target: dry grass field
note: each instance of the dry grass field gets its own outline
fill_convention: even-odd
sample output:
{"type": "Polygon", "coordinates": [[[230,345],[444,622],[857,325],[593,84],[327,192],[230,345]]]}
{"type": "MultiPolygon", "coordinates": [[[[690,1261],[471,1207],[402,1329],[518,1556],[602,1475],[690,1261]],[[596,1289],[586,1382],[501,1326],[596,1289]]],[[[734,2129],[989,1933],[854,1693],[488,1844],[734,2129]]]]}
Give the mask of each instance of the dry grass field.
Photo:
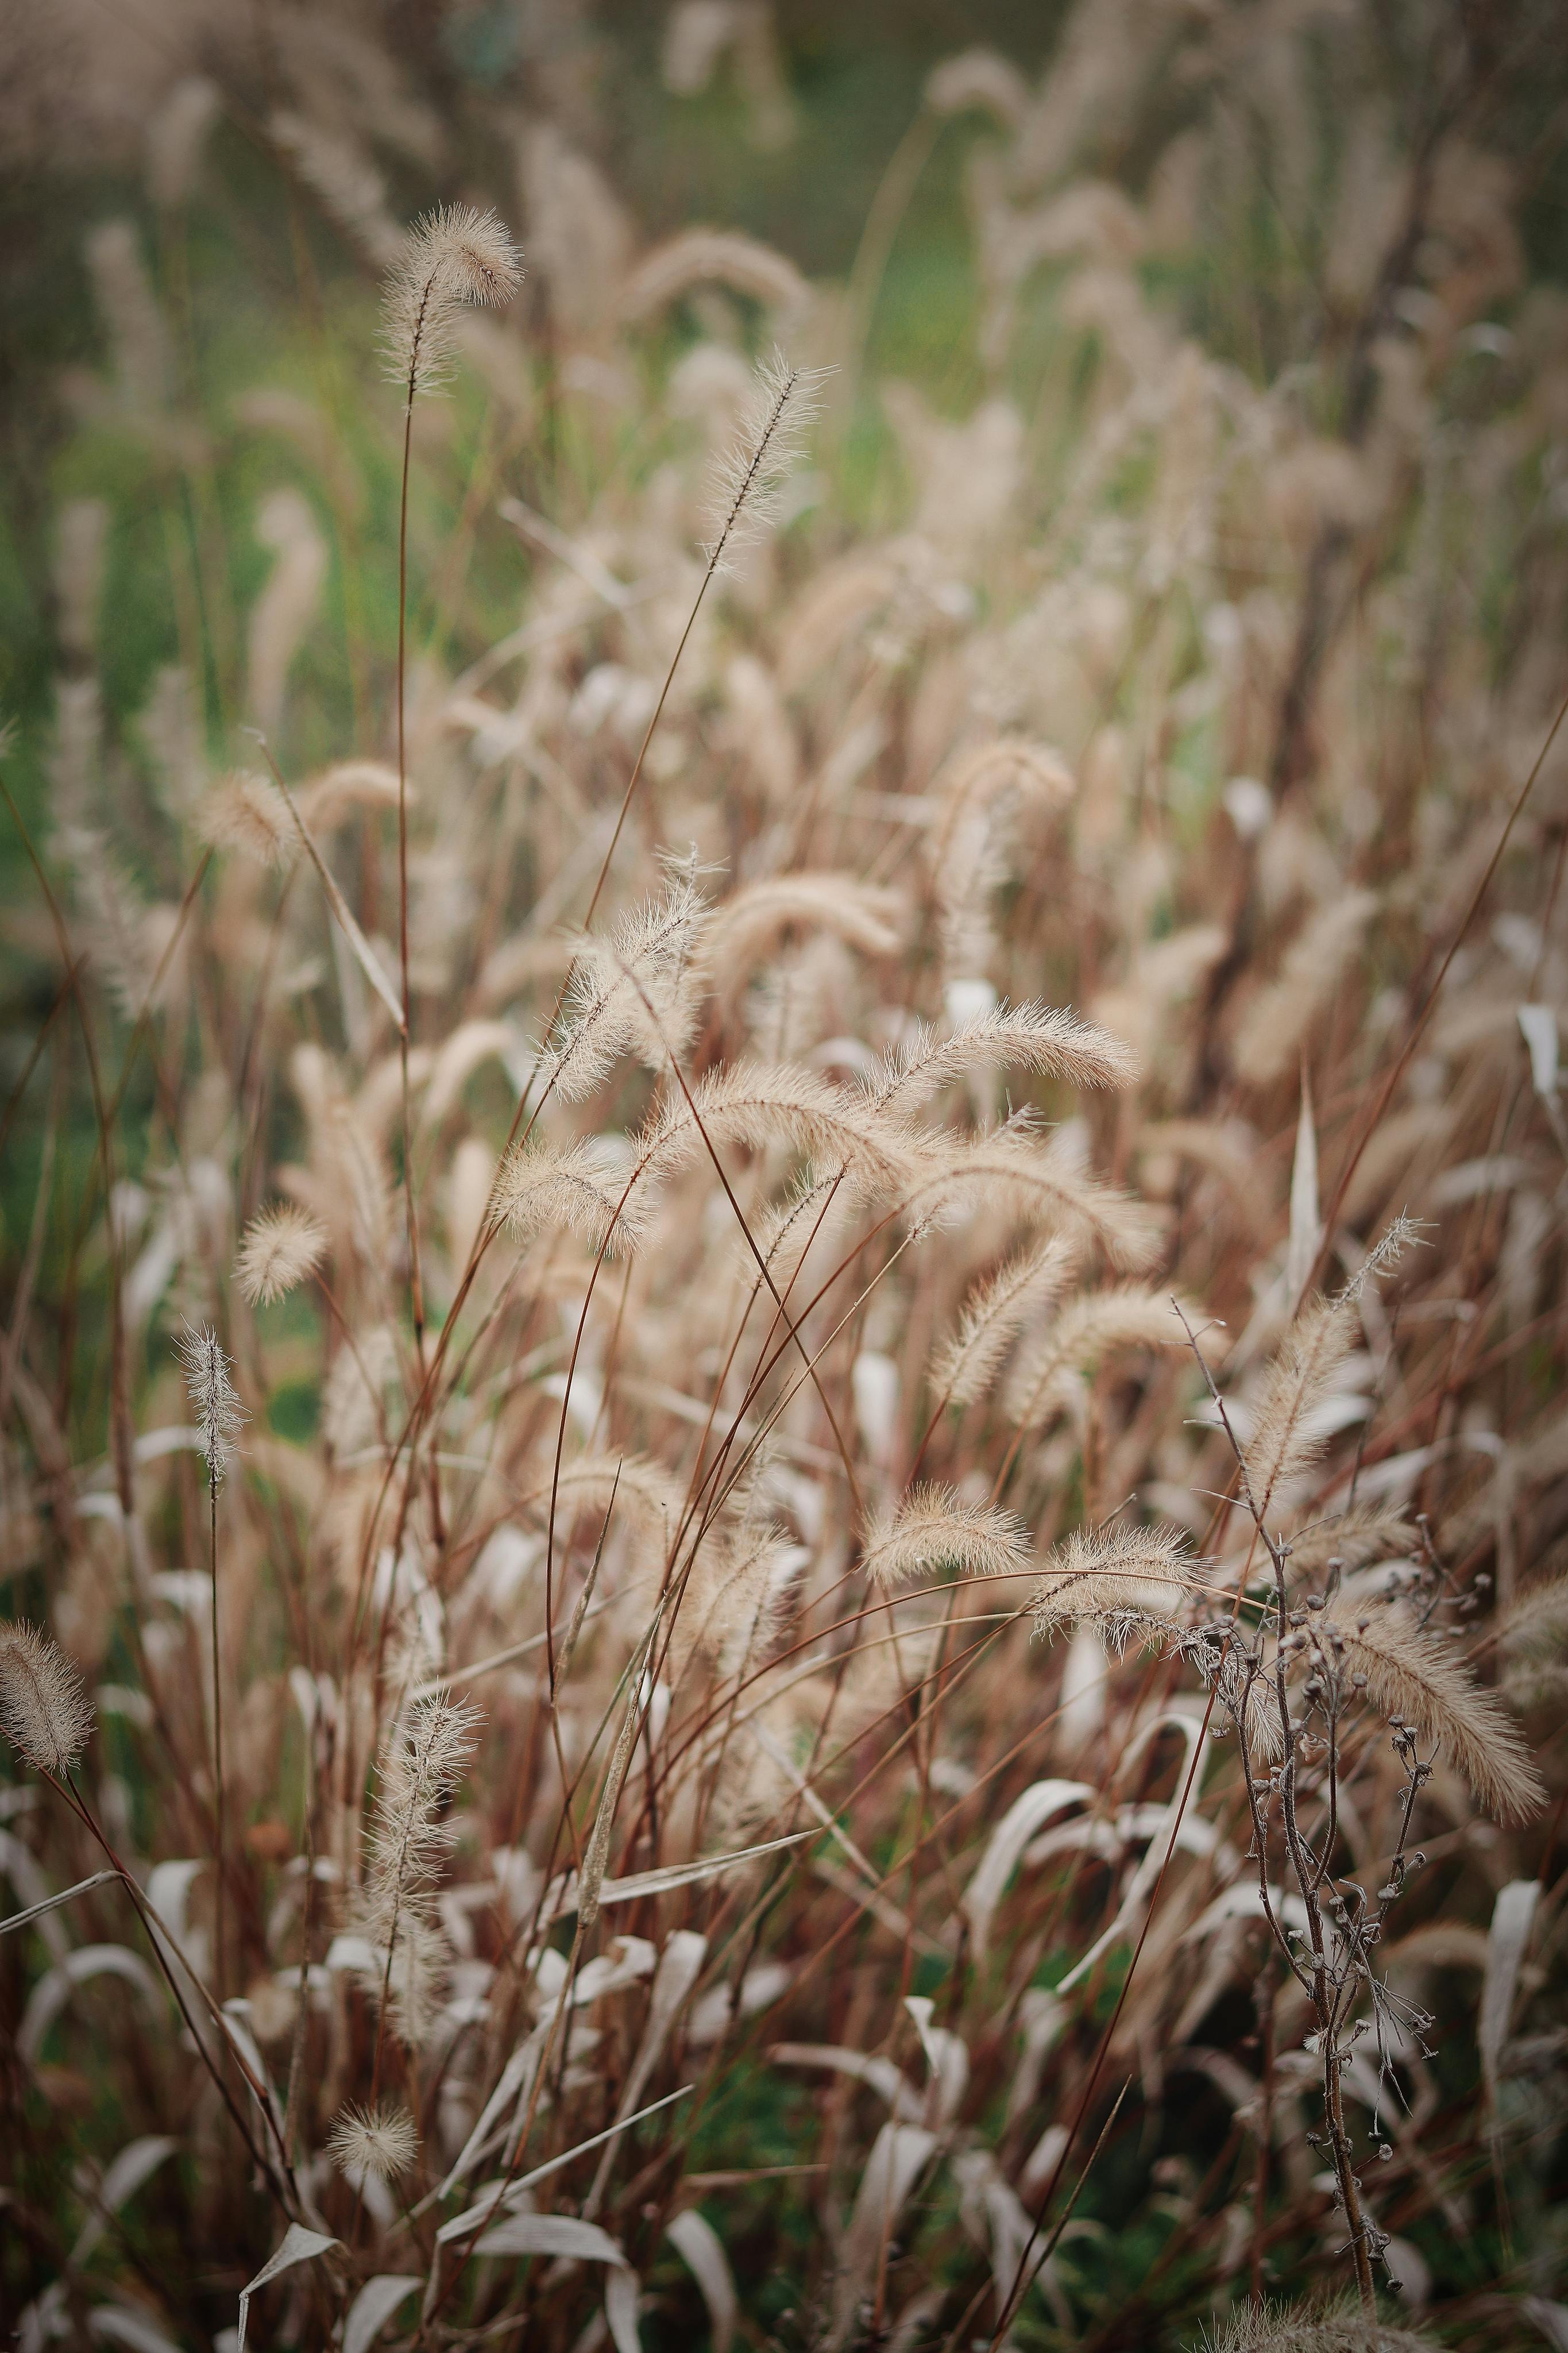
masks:
{"type": "Polygon", "coordinates": [[[1563,1012],[1568,1009],[1568,75],[1552,6],[1085,0],[1061,9],[547,5],[13,5],[5,16],[5,458],[0,1243],[0,2306],[18,2346],[824,2352],[1317,2353],[1568,2347],[1568,1852],[1563,1012]]]}

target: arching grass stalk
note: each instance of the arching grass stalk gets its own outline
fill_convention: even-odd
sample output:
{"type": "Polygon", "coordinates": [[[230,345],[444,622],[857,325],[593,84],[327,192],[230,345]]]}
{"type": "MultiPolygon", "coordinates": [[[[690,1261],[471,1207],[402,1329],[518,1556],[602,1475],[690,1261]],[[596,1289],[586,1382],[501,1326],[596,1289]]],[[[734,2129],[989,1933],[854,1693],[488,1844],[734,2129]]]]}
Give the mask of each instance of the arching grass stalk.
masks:
{"type": "MultiPolygon", "coordinates": [[[[285,2183],[255,2139],[193,2017],[168,1956],[179,1949],[162,1919],[112,1845],[78,1783],[77,1770],[95,1725],[95,1710],[83,1689],[80,1672],[45,1631],[21,1620],[0,1628],[0,1729],[17,1756],[47,1781],[105,1855],[112,1876],[121,1882],[148,1933],[153,1954],[196,2052],[208,2071],[261,2177],[286,2213],[290,2212],[292,2179],[285,2183]]],[[[218,2005],[182,1954],[182,1966],[216,2027],[225,2025],[218,2005]]],[[[236,2053],[260,2112],[270,2126],[276,2122],[242,2054],[236,2053]]],[[[286,2174],[288,2156],[279,2142],[286,2174]]]]}
{"type": "Polygon", "coordinates": [[[186,1325],[176,1343],[207,1469],[209,1554],[212,1585],[210,1618],[216,1891],[214,1972],[221,1993],[224,1972],[226,1904],[226,1798],[223,1743],[217,1496],[245,1413],[231,1383],[232,1366],[212,1330],[186,1325]]]}
{"type": "Polygon", "coordinates": [[[464,306],[505,307],[521,281],[521,259],[496,214],[458,206],[438,207],[415,223],[401,256],[388,275],[384,300],[384,343],[391,373],[405,395],[399,514],[396,684],[399,962],[403,1019],[400,1036],[402,1156],[411,1298],[416,1355],[423,1371],[425,1315],[412,1164],[409,1064],[410,1000],[405,692],[407,594],[407,528],[414,404],[418,393],[439,386],[451,366],[456,320],[464,306]]]}

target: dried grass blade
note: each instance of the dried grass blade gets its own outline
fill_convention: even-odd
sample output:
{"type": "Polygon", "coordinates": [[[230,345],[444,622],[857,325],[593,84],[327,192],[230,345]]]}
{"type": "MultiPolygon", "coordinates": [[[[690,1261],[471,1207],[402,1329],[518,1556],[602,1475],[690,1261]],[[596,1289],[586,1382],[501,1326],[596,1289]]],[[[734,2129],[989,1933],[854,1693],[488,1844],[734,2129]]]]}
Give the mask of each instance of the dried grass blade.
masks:
{"type": "Polygon", "coordinates": [[[330,907],[363,971],[391,1016],[401,1037],[406,1032],[402,1003],[342,894],[310,830],[289,787],[263,740],[263,748],[275,779],[289,808],[302,841],[321,882],[330,907]]]}
{"type": "Polygon", "coordinates": [[[449,2243],[482,2227],[499,2208],[518,2199],[534,2186],[584,2155],[690,2094],[694,2086],[689,2084],[625,2117],[619,2118],[605,2129],[540,2165],[487,2199],[482,2197],[476,2205],[440,2228],[437,2234],[437,2243],[449,2243]]]}
{"type": "Polygon", "coordinates": [[[1495,2106],[1500,2062],[1506,2042],[1519,1978],[1542,1891],[1539,1880],[1509,1882],[1497,1894],[1487,1945],[1487,1954],[1478,2027],[1478,2041],[1483,2078],[1489,2099],[1495,2106]]]}
{"type": "Polygon", "coordinates": [[[21,1911],[0,1920],[0,1936],[21,1928],[93,1888],[118,1878],[118,1873],[106,1869],[21,1911]]]}

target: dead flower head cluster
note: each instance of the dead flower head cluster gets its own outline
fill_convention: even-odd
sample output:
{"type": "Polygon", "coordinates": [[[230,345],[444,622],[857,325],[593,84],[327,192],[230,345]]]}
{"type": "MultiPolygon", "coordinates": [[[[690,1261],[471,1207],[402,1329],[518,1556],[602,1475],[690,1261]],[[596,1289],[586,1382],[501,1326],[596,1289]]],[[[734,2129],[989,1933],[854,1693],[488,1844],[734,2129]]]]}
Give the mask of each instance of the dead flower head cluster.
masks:
{"type": "MultiPolygon", "coordinates": [[[[0,1855],[8,2127],[0,2293],[25,2344],[532,2345],[1026,2348],[1480,2346],[1561,2340],[1562,1875],[1544,1813],[1561,1780],[1564,1126],[1557,1046],[1568,984],[1562,298],[1532,284],[1521,224],[1542,151],[1521,132],[1542,29],[1527,6],[1473,41],[1435,8],[1405,12],[1431,70],[1402,78],[1380,13],[1079,4],[1039,80],[978,49],[937,69],[839,289],[739,231],[644,235],[576,101],[455,127],[364,13],[287,11],[263,105],[223,26],[153,114],[149,229],[110,219],[87,248],[104,356],[73,382],[75,471],[56,519],[58,647],[27,912],[10,936],[48,1018],[6,1044],[32,1194],[4,1247],[0,1855]],[[962,152],[968,340],[945,394],[879,374],[876,305],[920,174],[962,152]],[[199,211],[261,206],[268,171],[301,275],[276,366],[220,395],[205,372],[199,211]],[[145,663],[104,566],[156,512],[168,659],[145,663]],[[490,172],[504,212],[449,201],[399,228],[392,160],[440,186],[490,172]]],[[[769,8],[673,9],[670,103],[732,72],[758,142],[784,153],[797,124],[769,8]]]]}

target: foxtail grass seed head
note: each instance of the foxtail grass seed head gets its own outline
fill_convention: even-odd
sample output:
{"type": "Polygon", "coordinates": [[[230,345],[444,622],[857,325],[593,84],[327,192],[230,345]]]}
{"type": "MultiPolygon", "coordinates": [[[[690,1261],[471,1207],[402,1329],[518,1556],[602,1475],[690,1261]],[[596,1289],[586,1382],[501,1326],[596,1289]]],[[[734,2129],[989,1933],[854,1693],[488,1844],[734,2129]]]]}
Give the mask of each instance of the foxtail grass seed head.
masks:
{"type": "Polygon", "coordinates": [[[714,569],[765,533],[781,517],[790,480],[802,457],[821,403],[821,388],[830,370],[795,367],[777,348],[759,364],[732,442],[715,463],[706,501],[707,554],[714,569]]]}
{"type": "Polygon", "coordinates": [[[1325,1451],[1331,1433],[1325,1427],[1321,1410],[1352,1355],[1360,1332],[1352,1301],[1312,1301],[1301,1311],[1270,1367],[1258,1404],[1253,1433],[1244,1451],[1253,1500],[1266,1519],[1272,1514],[1279,1491],[1301,1475],[1325,1451]]]}
{"type": "Polygon", "coordinates": [[[601,1084],[622,1052],[636,1050],[656,1070],[685,1047],[695,1013],[700,976],[694,959],[704,912],[704,901],[690,878],[677,876],[664,892],[616,922],[605,935],[589,934],[579,941],[560,1018],[545,1056],[549,1091],[563,1101],[577,1101],[601,1084]]]}
{"type": "Polygon", "coordinates": [[[351,2182],[367,2177],[387,2183],[411,2169],[418,2152],[419,2137],[414,2119],[406,2110],[384,2103],[369,2108],[351,2104],[340,2113],[328,2137],[327,2150],[334,2165],[351,2182]]]}
{"type": "Polygon", "coordinates": [[[1392,1219],[1345,1287],[1345,1296],[1359,1298],[1367,1286],[1394,1270],[1409,1249],[1426,1247],[1422,1222],[1403,1210],[1392,1219]]]}
{"type": "Polygon", "coordinates": [[[911,1490],[892,1512],[877,1520],[868,1530],[861,1567],[873,1584],[889,1587],[921,1577],[928,1583],[940,1582],[946,1574],[1005,1578],[1022,1573],[1028,1562],[1026,1530],[1015,1515],[994,1505],[966,1502],[952,1490],[930,1483],[911,1490]]]}
{"type": "Polygon", "coordinates": [[[1024,1345],[1007,1392],[1008,1417],[1026,1428],[1033,1427],[1070,1408],[1080,1392],[1080,1377],[1093,1372],[1107,1358],[1122,1352],[1184,1348],[1186,1336],[1168,1294],[1132,1284],[1085,1293],[1069,1302],[1024,1345]]]}
{"type": "Polygon", "coordinates": [[[1155,1528],[1110,1527],[1077,1530],[1049,1555],[1028,1600],[1036,1632],[1045,1634],[1059,1624],[1083,1620],[1097,1621],[1111,1640],[1121,1640],[1150,1627],[1166,1631],[1195,1580],[1194,1563],[1180,1532],[1155,1528]]]}
{"type": "Polygon", "coordinates": [[[213,1489],[220,1487],[231,1461],[240,1430],[248,1418],[232,1385],[232,1364],[211,1328],[186,1325],[177,1336],[176,1345],[213,1489]]]}
{"type": "Polygon", "coordinates": [[[1204,2344],[1215,2353],[1437,2353],[1436,2340],[1420,2332],[1368,2317],[1352,2304],[1336,2303],[1329,2307],[1310,2306],[1250,2307],[1236,2314],[1204,2344]]]}
{"type": "Polygon", "coordinates": [[[395,1904],[401,1894],[435,1877],[457,1834],[445,1810],[460,1774],[473,1756],[481,1712],[438,1693],[416,1702],[388,1739],[380,1755],[373,1824],[367,1848],[367,1886],[376,1903],[395,1904]]]}
{"type": "Polygon", "coordinates": [[[474,1754],[481,1713],[438,1690],[414,1701],[381,1746],[365,1843],[363,1876],[357,1908],[357,1925],[373,1947],[373,1959],[363,1974],[366,1989],[376,2000],[386,1989],[399,2033],[410,2047],[418,2046],[428,2028],[449,1948],[436,1907],[435,1891],[458,1832],[450,1808],[458,1784],[474,1754]]]}
{"type": "Polygon", "coordinates": [[[283,1202],[258,1212],[247,1229],[236,1261],[236,1278],[243,1296],[251,1304],[274,1303],[308,1278],[319,1267],[328,1249],[329,1236],[320,1220],[294,1204],[283,1202]]]}
{"type": "Polygon", "coordinates": [[[1443,1636],[1423,1628],[1406,1606],[1390,1603],[1351,1614],[1342,1606],[1318,1620],[1316,1638],[1343,1658],[1371,1703],[1390,1719],[1407,1724],[1427,1740],[1435,1741],[1466,1779],[1480,1803],[1500,1821],[1523,1822],[1541,1810],[1547,1793],[1522,1733],[1496,1694],[1478,1681],[1443,1636]]]}
{"type": "Polygon", "coordinates": [[[879,1107],[911,1111],[944,1086],[971,1072],[992,1069],[1016,1069],[1092,1089],[1123,1087],[1138,1077],[1139,1064],[1133,1052],[1112,1034],[1062,1009],[1027,1003],[967,1018],[942,1034],[920,1022],[864,1083],[879,1107]]]}
{"type": "Polygon", "coordinates": [[[1406,1250],[1422,1240],[1417,1223],[1402,1213],[1392,1221],[1345,1289],[1331,1300],[1309,1300],[1297,1316],[1268,1370],[1257,1406],[1252,1436],[1244,1451],[1253,1501],[1267,1519],[1281,1490],[1303,1473],[1323,1453],[1331,1432],[1325,1427],[1321,1412],[1361,1336],[1359,1303],[1369,1286],[1396,1266],[1406,1250]]]}
{"type": "Polygon", "coordinates": [[[1027,1319],[1047,1311],[1070,1271],[1073,1254],[1070,1245],[1061,1236],[1048,1236],[1016,1253],[968,1295],[956,1329],[932,1358],[930,1376],[932,1391],[959,1406],[982,1397],[994,1384],[1005,1356],[1027,1319]]]}
{"type": "Polygon", "coordinates": [[[300,847],[299,829],[282,795],[270,780],[237,771],[208,793],[196,807],[195,820],[197,833],[212,849],[236,853],[268,869],[289,865],[300,847]]]}
{"type": "Polygon", "coordinates": [[[522,279],[521,259],[496,213],[459,204],[440,206],[416,221],[384,283],[383,344],[388,375],[411,398],[445,382],[455,358],[457,323],[463,310],[471,307],[505,308],[516,293],[522,279]]]}
{"type": "Polygon", "coordinates": [[[78,1671],[49,1635],[27,1621],[12,1621],[0,1627],[0,1725],[16,1753],[36,1769],[57,1778],[73,1767],[91,1734],[96,1716],[78,1671]]]}
{"type": "Polygon", "coordinates": [[[654,1208],[651,1186],[628,1184],[632,1171],[626,1152],[611,1138],[587,1138],[564,1151],[536,1139],[516,1148],[499,1173],[495,1198],[512,1235],[522,1245],[551,1230],[580,1235],[591,1250],[615,1258],[634,1252],[645,1234],[654,1208]]]}

